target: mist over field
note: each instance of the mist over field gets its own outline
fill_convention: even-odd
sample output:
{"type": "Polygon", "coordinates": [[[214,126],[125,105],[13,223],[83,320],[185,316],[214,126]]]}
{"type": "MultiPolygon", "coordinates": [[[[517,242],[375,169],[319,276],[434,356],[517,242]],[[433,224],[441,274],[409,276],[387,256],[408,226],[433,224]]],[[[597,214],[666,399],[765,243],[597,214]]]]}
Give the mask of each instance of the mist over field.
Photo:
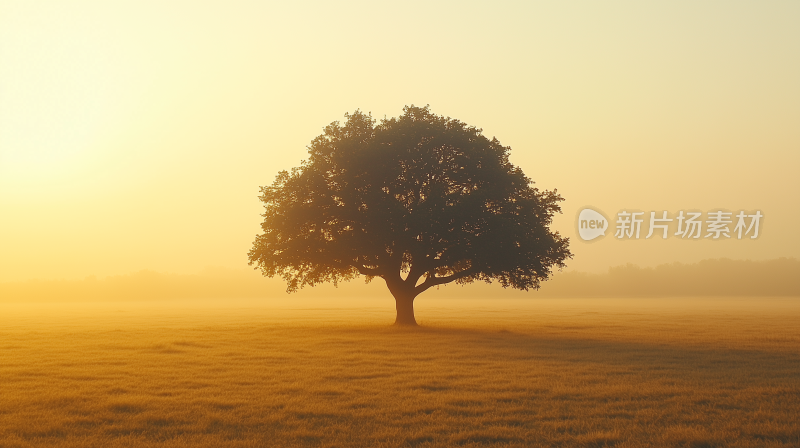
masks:
{"type": "Polygon", "coordinates": [[[248,272],[218,269],[185,276],[146,272],[102,279],[2,284],[0,306],[0,447],[48,446],[227,447],[285,446],[290,447],[517,447],[540,446],[591,447],[793,447],[800,444],[800,339],[797,259],[762,261],[707,260],[691,265],[674,264],[645,269],[630,265],[613,268],[606,274],[558,273],[537,292],[510,292],[496,285],[450,285],[420,296],[415,303],[419,329],[392,327],[395,305],[382,280],[366,284],[356,281],[286,294],[284,283],[248,272]]]}
{"type": "MultiPolygon", "coordinates": [[[[537,290],[523,291],[504,289],[496,284],[444,285],[421,296],[417,303],[436,298],[512,298],[529,299],[559,297],[681,297],[689,296],[747,297],[779,296],[800,297],[800,260],[783,258],[766,261],[711,259],[692,264],[677,263],[660,265],[654,268],[641,268],[631,264],[613,267],[604,274],[592,274],[573,271],[557,272],[537,290]]],[[[391,297],[382,279],[376,279],[367,284],[358,279],[340,283],[337,287],[326,285],[303,289],[295,294],[286,294],[286,284],[279,278],[263,278],[256,272],[244,269],[208,268],[196,275],[177,275],[147,271],[99,279],[93,276],[82,280],[8,282],[0,284],[0,302],[121,301],[156,301],[180,299],[206,299],[257,298],[282,303],[308,299],[326,299],[331,306],[346,306],[356,298],[391,297]]]]}

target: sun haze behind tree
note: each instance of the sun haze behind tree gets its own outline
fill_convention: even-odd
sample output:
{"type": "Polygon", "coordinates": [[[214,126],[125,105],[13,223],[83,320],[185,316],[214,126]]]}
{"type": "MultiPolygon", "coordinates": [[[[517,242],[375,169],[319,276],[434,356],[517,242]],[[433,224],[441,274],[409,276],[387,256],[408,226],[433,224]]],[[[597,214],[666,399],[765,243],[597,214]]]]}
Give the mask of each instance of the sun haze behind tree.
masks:
{"type": "Polygon", "coordinates": [[[412,105],[398,118],[384,119],[377,126],[371,116],[358,111],[347,115],[344,126],[335,121],[309,145],[309,158],[291,172],[281,171],[271,187],[262,187],[261,199],[266,209],[262,226],[264,233],[257,236],[249,255],[250,265],[255,264],[265,276],[279,275],[286,280],[289,292],[321,283],[348,280],[363,274],[368,281],[381,276],[395,300],[397,310],[396,325],[416,325],[413,306],[414,298],[431,287],[452,282],[497,281],[503,286],[523,290],[539,287],[555,267],[562,268],[571,256],[566,239],[549,227],[562,199],[555,191],[539,191],[520,169],[509,162],[509,148],[483,136],[480,129],[412,105]]]}

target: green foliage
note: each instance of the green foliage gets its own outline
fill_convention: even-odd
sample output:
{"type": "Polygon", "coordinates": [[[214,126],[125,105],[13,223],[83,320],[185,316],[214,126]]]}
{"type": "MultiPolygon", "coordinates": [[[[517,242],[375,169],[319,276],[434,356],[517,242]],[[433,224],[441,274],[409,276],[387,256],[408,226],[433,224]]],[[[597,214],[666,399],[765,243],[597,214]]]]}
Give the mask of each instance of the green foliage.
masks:
{"type": "Polygon", "coordinates": [[[567,239],[549,229],[553,214],[560,211],[558,191],[539,191],[520,169],[509,162],[509,149],[495,139],[489,140],[477,129],[456,120],[435,115],[427,108],[409,106],[400,117],[375,122],[370,115],[357,111],[346,115],[346,123],[333,122],[309,146],[310,157],[298,168],[280,172],[271,187],[262,187],[260,199],[265,204],[263,234],[257,236],[249,255],[250,265],[255,264],[265,276],[281,275],[287,282],[289,292],[307,285],[351,279],[359,275],[384,277],[392,292],[401,289],[413,297],[433,286],[455,281],[461,283],[497,280],[502,286],[520,289],[538,288],[554,267],[564,267],[564,260],[571,257],[567,239]]]}

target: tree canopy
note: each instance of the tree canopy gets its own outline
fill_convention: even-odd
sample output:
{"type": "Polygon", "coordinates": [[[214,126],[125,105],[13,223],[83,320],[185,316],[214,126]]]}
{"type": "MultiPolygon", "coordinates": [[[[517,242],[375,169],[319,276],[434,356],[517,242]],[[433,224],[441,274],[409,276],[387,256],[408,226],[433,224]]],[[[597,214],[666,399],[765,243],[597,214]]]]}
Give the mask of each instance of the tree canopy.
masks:
{"type": "Polygon", "coordinates": [[[478,280],[499,282],[502,286],[525,290],[535,288],[571,256],[566,239],[549,227],[562,199],[555,191],[538,190],[519,168],[509,162],[510,148],[483,136],[481,130],[454,119],[435,115],[426,107],[407,106],[400,117],[377,121],[360,111],[345,115],[346,123],[333,122],[308,146],[309,156],[299,167],[279,173],[271,186],[262,187],[260,198],[265,207],[262,235],[257,235],[248,258],[266,276],[280,275],[287,283],[290,292],[306,286],[351,279],[360,275],[383,278],[397,302],[397,324],[414,324],[413,298],[431,287],[451,282],[466,283],[478,280]]]}

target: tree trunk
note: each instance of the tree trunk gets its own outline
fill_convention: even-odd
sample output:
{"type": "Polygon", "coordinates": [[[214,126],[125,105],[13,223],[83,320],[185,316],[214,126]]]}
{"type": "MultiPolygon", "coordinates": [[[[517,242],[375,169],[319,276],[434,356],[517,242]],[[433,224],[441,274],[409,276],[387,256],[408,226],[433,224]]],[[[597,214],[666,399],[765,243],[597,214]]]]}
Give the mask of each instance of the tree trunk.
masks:
{"type": "Polygon", "coordinates": [[[395,324],[401,326],[417,326],[417,323],[415,319],[413,306],[414,296],[405,294],[393,294],[395,298],[397,314],[395,324]]]}

